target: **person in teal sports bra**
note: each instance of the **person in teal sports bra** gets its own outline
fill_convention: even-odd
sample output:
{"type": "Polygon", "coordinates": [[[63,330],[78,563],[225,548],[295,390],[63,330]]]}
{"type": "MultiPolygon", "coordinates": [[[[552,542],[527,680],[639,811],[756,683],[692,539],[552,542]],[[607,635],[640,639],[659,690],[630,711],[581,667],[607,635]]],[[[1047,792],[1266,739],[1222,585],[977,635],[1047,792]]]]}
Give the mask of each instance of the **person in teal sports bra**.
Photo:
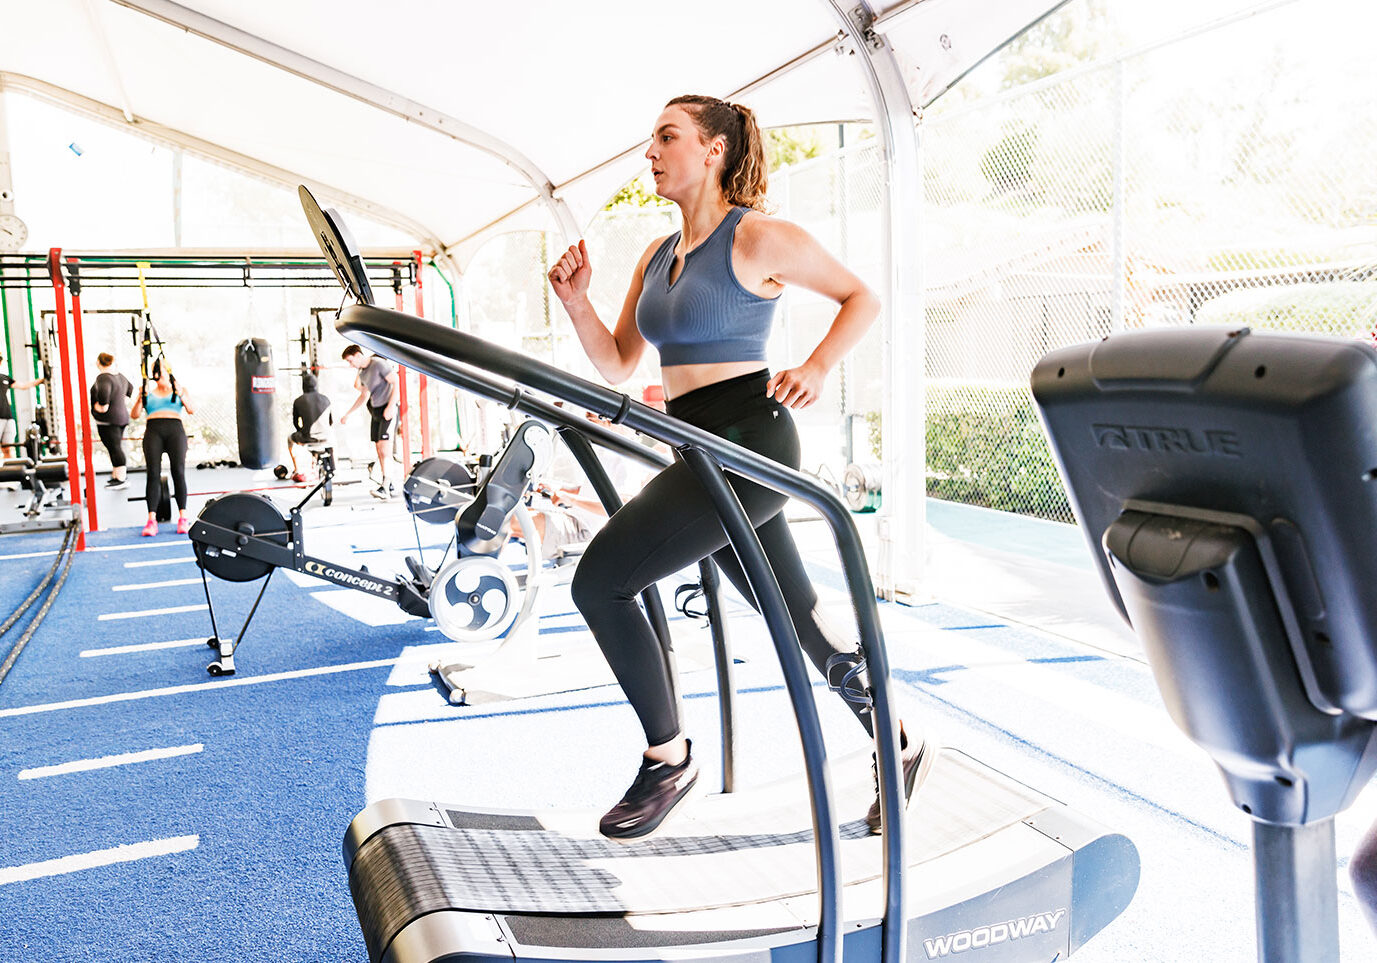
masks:
{"type": "MultiPolygon", "coordinates": [[[[668,414],[796,469],[801,456],[791,411],[816,402],[826,377],[863,335],[881,311],[877,296],[801,227],[763,212],[767,166],[759,128],[750,109],[711,97],[692,95],[671,99],[656,122],[647,152],[658,195],[678,204],[682,229],[650,244],[637,265],[614,328],[608,329],[588,298],[591,264],[583,240],[566,250],[548,277],[594,367],[612,385],[631,377],[649,345],[658,351],[668,414]],[[766,365],[766,345],[780,295],[788,285],[800,285],[837,303],[837,313],[821,340],[801,363],[771,374],[766,365]]],[[[599,823],[603,835],[623,842],[648,838],[685,802],[699,776],[665,656],[636,600],[642,590],[710,555],[747,600],[754,598],[707,494],[684,462],[678,462],[660,472],[610,518],[582,555],[570,590],[642,726],[647,744],[634,783],[599,823]]],[[[827,625],[783,513],[786,496],[733,475],[730,481],[765,550],[806,653],[824,675],[832,655],[853,653],[858,643],[827,625]]],[[[910,797],[932,766],[937,748],[900,725],[905,793],[910,797]]],[[[864,818],[872,833],[880,828],[878,797],[864,818]]],[[[871,731],[869,712],[848,702],[862,726],[871,731]]]]}
{"type": "Polygon", "coordinates": [[[162,456],[166,453],[175,498],[179,511],[176,532],[184,535],[189,529],[185,464],[188,443],[182,419],[183,414],[194,414],[193,408],[173,376],[164,358],[157,358],[152,367],[153,385],[145,383],[130,415],[135,419],[146,415],[145,430],[142,445],[146,469],[145,499],[148,511],[147,521],[141,533],[144,537],[157,535],[156,507],[160,498],[162,456]]]}

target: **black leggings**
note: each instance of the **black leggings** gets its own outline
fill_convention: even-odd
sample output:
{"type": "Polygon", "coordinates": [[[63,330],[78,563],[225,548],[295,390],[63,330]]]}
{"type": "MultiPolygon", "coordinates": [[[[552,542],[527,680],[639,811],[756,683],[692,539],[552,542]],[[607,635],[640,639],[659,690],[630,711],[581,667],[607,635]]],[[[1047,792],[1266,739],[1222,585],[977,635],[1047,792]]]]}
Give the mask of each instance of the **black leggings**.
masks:
{"type": "MultiPolygon", "coordinates": [[[[707,493],[687,465],[678,461],[660,473],[610,518],[582,555],[571,586],[573,600],[587,622],[642,725],[649,745],[660,745],[681,736],[679,707],[665,656],[636,599],[644,588],[710,556],[748,601],[754,598],[707,493]]],[[[769,373],[764,370],[697,389],[667,403],[669,414],[795,469],[800,458],[798,435],[788,410],[765,394],[769,373]]],[[[778,581],[804,650],[822,673],[832,654],[856,652],[857,642],[843,639],[821,619],[815,594],[782,511],[788,497],[728,473],[729,482],[754,526],[778,581]]],[[[869,715],[848,701],[868,732],[869,715]]]]}
{"type": "Polygon", "coordinates": [[[188,442],[181,419],[174,417],[149,418],[145,424],[145,432],[142,445],[146,469],[145,497],[149,513],[155,511],[161,495],[161,465],[163,453],[167,455],[175,499],[180,510],[185,511],[187,504],[187,487],[185,475],[185,464],[188,442]]]}
{"type": "Polygon", "coordinates": [[[127,460],[123,445],[124,425],[117,425],[98,423],[96,424],[98,435],[109,454],[111,464],[113,468],[125,467],[127,460]]]}

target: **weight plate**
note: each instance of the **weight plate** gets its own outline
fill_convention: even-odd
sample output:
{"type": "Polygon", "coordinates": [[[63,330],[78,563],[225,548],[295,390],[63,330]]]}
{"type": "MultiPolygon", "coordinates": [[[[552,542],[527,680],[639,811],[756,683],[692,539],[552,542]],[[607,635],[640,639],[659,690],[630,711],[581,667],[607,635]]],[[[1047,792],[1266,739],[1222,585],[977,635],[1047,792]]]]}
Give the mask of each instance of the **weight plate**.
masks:
{"type": "Polygon", "coordinates": [[[442,634],[453,640],[461,642],[485,642],[499,637],[509,628],[519,612],[521,591],[510,569],[490,556],[466,556],[454,560],[442,567],[433,580],[429,593],[430,612],[442,634]]]}
{"type": "Polygon", "coordinates": [[[843,498],[850,510],[859,513],[873,512],[879,507],[881,499],[881,478],[879,465],[850,464],[844,471],[842,485],[843,498]]]}
{"type": "Polygon", "coordinates": [[[459,511],[472,500],[476,486],[475,475],[464,465],[448,458],[432,457],[419,462],[403,483],[403,495],[407,509],[421,521],[439,525],[452,524],[459,511]]]}
{"type": "MultiPolygon", "coordinates": [[[[272,502],[260,495],[252,493],[233,493],[210,500],[197,516],[197,521],[232,531],[252,532],[254,537],[285,546],[289,543],[289,523],[272,502]]],[[[227,581],[246,582],[265,576],[274,568],[268,563],[196,541],[193,525],[193,545],[198,565],[211,575],[227,581]]]]}

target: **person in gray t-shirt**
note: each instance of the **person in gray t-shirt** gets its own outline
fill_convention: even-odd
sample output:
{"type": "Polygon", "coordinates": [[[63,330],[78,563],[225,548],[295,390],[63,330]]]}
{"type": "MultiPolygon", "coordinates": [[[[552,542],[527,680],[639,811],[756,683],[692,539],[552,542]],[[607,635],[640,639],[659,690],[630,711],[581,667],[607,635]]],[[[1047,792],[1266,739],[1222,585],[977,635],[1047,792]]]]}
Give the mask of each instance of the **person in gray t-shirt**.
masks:
{"type": "Polygon", "coordinates": [[[355,383],[360,395],[338,421],[342,427],[359,405],[366,405],[370,415],[370,440],[375,443],[378,459],[380,485],[372,494],[384,500],[392,496],[394,490],[387,476],[392,449],[391,424],[397,413],[399,394],[397,369],[390,361],[364,351],[357,345],[352,344],[344,348],[342,358],[358,371],[355,383]]]}
{"type": "Polygon", "coordinates": [[[130,420],[127,401],[134,396],[133,386],[125,376],[114,370],[114,356],[107,352],[102,352],[97,355],[98,374],[90,390],[91,409],[99,437],[108,451],[112,467],[111,476],[105,487],[122,488],[126,483],[127,458],[123,444],[123,434],[130,420]]]}

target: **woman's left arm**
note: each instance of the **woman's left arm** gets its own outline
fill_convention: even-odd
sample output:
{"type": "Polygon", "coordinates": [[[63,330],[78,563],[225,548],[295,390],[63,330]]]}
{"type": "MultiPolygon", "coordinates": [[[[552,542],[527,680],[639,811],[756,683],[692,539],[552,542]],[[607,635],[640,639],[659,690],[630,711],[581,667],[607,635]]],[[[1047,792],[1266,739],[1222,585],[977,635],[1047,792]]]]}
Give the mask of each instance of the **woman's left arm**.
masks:
{"type": "Polygon", "coordinates": [[[823,248],[819,242],[799,226],[787,221],[762,216],[750,218],[741,227],[753,221],[746,261],[765,282],[776,285],[798,285],[837,302],[840,308],[827,332],[801,365],[774,373],[767,386],[767,393],[787,408],[802,408],[813,404],[820,396],[825,378],[861,339],[879,314],[881,305],[878,297],[860,278],[823,248]]]}

